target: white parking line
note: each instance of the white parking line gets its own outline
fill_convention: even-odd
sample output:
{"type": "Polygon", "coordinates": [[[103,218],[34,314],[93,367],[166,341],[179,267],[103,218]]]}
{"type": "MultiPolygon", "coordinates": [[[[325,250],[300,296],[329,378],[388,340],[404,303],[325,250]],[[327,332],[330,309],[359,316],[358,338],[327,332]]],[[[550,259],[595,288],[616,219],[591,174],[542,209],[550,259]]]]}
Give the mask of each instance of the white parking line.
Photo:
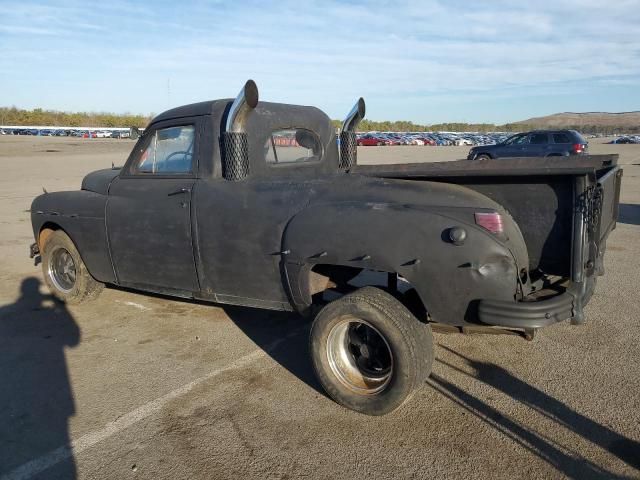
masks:
{"type": "Polygon", "coordinates": [[[120,303],[125,305],[134,307],[140,310],[148,311],[152,309],[141,304],[135,302],[129,301],[122,301],[116,300],[117,303],[120,303]]]}
{"type": "Polygon", "coordinates": [[[23,480],[31,478],[58,463],[78,454],[140,421],[152,415],[173,400],[187,393],[198,385],[225,372],[241,368],[265,356],[282,342],[296,335],[302,330],[297,328],[284,337],[275,341],[265,349],[256,350],[221,368],[213,371],[134,410],[105,425],[102,429],[88,433],[71,442],[71,445],[64,445],[40,457],[23,464],[7,474],[3,475],[0,480],[23,480]]]}

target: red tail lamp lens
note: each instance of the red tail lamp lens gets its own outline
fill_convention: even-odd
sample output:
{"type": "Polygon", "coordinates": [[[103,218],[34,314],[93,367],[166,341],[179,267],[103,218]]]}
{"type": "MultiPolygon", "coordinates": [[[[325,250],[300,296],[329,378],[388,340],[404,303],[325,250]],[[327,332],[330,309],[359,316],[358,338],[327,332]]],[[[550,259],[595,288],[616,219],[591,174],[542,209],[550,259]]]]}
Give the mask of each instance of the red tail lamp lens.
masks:
{"type": "Polygon", "coordinates": [[[495,234],[502,233],[503,231],[503,225],[502,218],[500,214],[496,212],[484,213],[486,212],[475,212],[474,215],[476,224],[482,227],[488,231],[495,234]]]}
{"type": "Polygon", "coordinates": [[[581,144],[574,144],[573,147],[573,151],[576,153],[582,153],[584,149],[584,146],[581,144]]]}

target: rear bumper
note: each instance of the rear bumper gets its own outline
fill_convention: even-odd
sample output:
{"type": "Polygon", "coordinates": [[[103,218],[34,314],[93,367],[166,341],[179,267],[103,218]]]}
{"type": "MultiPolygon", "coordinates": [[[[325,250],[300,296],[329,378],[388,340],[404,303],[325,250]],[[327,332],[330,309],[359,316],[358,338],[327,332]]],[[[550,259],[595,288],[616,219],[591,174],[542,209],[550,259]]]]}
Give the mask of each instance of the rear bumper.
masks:
{"type": "Polygon", "coordinates": [[[574,317],[576,313],[576,297],[567,291],[551,298],[537,301],[519,302],[486,299],[479,302],[478,309],[478,318],[483,324],[515,328],[539,328],[563,321],[574,317]]]}

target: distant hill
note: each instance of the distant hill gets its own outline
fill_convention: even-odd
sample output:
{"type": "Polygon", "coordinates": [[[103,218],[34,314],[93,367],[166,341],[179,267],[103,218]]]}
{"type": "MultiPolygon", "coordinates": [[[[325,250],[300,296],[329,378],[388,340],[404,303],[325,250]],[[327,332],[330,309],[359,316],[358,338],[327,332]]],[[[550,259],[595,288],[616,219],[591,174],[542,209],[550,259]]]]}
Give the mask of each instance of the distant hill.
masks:
{"type": "Polygon", "coordinates": [[[636,130],[640,131],[640,111],[633,111],[631,112],[612,113],[602,112],[587,112],[581,113],[567,112],[532,118],[514,123],[540,128],[567,128],[571,127],[580,129],[580,127],[598,127],[619,128],[623,130],[636,130]]]}

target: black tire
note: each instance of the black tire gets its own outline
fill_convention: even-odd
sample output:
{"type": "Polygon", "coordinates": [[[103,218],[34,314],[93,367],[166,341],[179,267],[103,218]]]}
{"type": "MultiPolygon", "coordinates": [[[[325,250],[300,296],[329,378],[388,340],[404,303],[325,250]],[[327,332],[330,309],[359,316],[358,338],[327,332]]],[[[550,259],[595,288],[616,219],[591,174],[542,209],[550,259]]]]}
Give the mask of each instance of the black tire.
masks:
{"type": "Polygon", "coordinates": [[[480,154],[475,157],[475,160],[488,160],[492,158],[487,154],[480,154]]]}
{"type": "Polygon", "coordinates": [[[96,298],[105,286],[93,278],[89,273],[76,247],[68,235],[63,230],[57,230],[49,236],[42,252],[42,266],[45,283],[55,297],[68,304],[78,304],[96,298]]]}
{"type": "Polygon", "coordinates": [[[419,322],[402,303],[386,292],[374,287],[364,287],[325,306],[314,320],[310,337],[310,350],[316,375],[329,396],[344,407],[368,415],[383,415],[399,408],[426,379],[431,371],[433,360],[433,340],[430,326],[419,322]]]}

